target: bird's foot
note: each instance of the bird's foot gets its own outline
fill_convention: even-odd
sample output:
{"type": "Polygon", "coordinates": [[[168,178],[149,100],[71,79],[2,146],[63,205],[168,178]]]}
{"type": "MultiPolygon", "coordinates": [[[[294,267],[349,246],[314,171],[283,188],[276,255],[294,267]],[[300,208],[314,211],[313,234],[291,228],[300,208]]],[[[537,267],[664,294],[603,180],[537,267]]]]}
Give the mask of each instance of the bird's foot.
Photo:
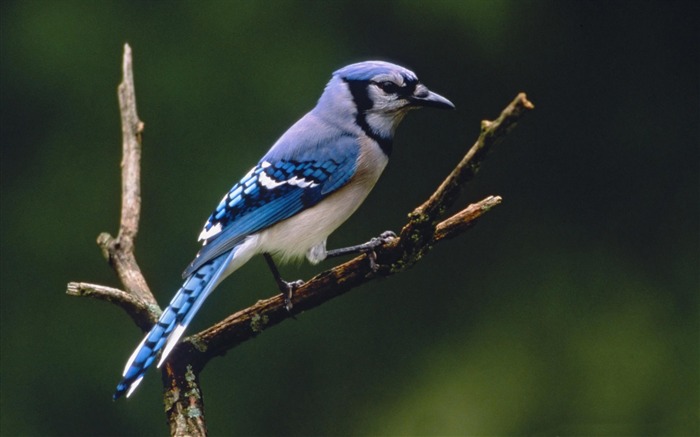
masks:
{"type": "Polygon", "coordinates": [[[396,238],[398,237],[392,230],[385,231],[377,237],[372,238],[367,244],[366,242],[367,248],[363,250],[367,255],[370,265],[372,272],[376,273],[379,269],[379,265],[377,262],[377,257],[375,249],[386,244],[396,238]]]}
{"type": "Polygon", "coordinates": [[[376,273],[380,267],[377,263],[376,249],[381,246],[391,241],[397,237],[393,231],[385,231],[377,237],[373,238],[367,242],[359,245],[343,248],[331,250],[327,252],[327,257],[335,257],[350,254],[363,253],[367,254],[371,270],[376,273]]]}
{"type": "Polygon", "coordinates": [[[294,292],[304,284],[305,281],[299,280],[288,282],[283,280],[280,275],[279,271],[270,254],[268,253],[263,253],[264,257],[272,273],[280,291],[284,297],[285,307],[289,313],[293,307],[292,300],[294,292]]]}
{"type": "Polygon", "coordinates": [[[285,307],[288,312],[291,312],[293,305],[292,300],[294,292],[298,289],[304,284],[304,280],[298,280],[289,282],[279,279],[278,284],[279,288],[283,295],[285,307]]]}

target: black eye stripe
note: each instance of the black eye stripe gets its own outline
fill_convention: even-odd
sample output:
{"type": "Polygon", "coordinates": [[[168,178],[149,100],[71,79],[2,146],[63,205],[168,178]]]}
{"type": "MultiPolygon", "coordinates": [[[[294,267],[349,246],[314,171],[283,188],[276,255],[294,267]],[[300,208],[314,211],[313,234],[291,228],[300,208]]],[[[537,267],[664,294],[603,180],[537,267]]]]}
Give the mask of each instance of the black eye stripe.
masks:
{"type": "Polygon", "coordinates": [[[384,82],[379,82],[375,84],[385,92],[391,94],[398,94],[400,90],[400,88],[397,84],[390,81],[382,81],[384,82]]]}
{"type": "Polygon", "coordinates": [[[410,80],[405,82],[402,86],[400,86],[394,82],[390,81],[384,81],[378,82],[372,81],[371,83],[382,89],[385,93],[390,94],[395,94],[401,96],[408,96],[412,94],[415,90],[417,83],[418,82],[410,80]]]}

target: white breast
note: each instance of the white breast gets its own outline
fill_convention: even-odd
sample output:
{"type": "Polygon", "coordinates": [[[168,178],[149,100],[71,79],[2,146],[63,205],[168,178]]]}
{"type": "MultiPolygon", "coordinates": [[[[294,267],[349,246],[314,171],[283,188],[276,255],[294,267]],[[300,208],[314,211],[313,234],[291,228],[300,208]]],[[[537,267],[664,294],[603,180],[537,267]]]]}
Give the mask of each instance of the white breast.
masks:
{"type": "MultiPolygon", "coordinates": [[[[348,183],[316,205],[257,234],[257,253],[267,252],[277,255],[283,260],[295,259],[305,256],[310,248],[325,244],[327,237],[352,215],[368,195],[386,166],[388,158],[373,140],[365,137],[360,140],[360,154],[358,158],[356,173],[348,183]]],[[[319,260],[325,257],[325,253],[319,260]]]]}

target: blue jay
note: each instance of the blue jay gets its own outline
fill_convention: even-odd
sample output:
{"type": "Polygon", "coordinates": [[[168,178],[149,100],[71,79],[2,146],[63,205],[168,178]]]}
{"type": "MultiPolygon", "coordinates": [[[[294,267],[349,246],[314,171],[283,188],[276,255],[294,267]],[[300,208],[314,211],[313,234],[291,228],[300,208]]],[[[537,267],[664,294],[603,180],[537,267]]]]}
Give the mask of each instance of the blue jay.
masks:
{"type": "Polygon", "coordinates": [[[129,396],[141,381],[147,369],[162,349],[158,368],[164,362],[207,297],[221,281],[257,254],[264,254],[280,288],[285,293],[287,308],[291,308],[291,293],[298,284],[282,282],[271,255],[282,261],[306,257],[313,265],[331,256],[372,249],[372,243],[328,252],[326,238],[359,207],[375,184],[388,162],[395,129],[409,110],[422,107],[455,108],[449,100],[427,89],[410,70],[387,62],[367,61],[346,66],[334,72],[316,106],[286,131],[262,158],[222,199],[207,221],[199,237],[204,245],[183,274],[184,283],[153,327],[129,358],[113,398],[129,396]]]}

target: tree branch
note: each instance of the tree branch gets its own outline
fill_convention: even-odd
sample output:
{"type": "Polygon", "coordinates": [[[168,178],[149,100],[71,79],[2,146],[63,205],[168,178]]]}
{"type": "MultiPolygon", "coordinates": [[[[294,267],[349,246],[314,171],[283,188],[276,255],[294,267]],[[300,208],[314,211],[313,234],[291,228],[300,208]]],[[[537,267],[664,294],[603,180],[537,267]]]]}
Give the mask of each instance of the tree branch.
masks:
{"type": "MultiPolygon", "coordinates": [[[[286,309],[284,298],[281,294],[262,300],[247,308],[237,312],[208,328],[183,340],[174,350],[169,361],[180,362],[184,360],[193,365],[196,372],[200,372],[210,359],[223,354],[247,340],[252,339],[265,330],[287,319],[295,317],[379,276],[390,276],[404,270],[405,266],[393,263],[401,261],[403,254],[398,238],[376,249],[377,260],[389,263],[380,267],[379,271],[372,271],[367,255],[360,256],[315,276],[294,292],[292,311],[286,309]]],[[[457,236],[476,223],[477,219],[494,207],[500,204],[502,199],[498,196],[490,196],[469,206],[438,225],[431,244],[457,236]]]]}
{"type": "Polygon", "coordinates": [[[475,143],[448,176],[430,197],[429,199],[409,214],[409,221],[400,234],[404,252],[403,262],[409,265],[419,260],[433,238],[437,222],[453,204],[463,186],[475,176],[481,163],[485,158],[488,152],[512,130],[526,111],[534,109],[534,105],[529,101],[524,93],[520,93],[501,113],[499,117],[493,121],[483,120],[481,124],[481,132],[475,143]]]}
{"type": "Polygon", "coordinates": [[[118,91],[123,141],[122,180],[122,195],[121,224],[118,238],[122,247],[126,250],[132,250],[133,243],[138,231],[141,202],[140,191],[140,167],[142,136],[145,124],[139,119],[136,108],[136,100],[133,74],[131,48],[125,43],[123,61],[123,80],[118,87],[118,91]]]}
{"type": "Polygon", "coordinates": [[[87,296],[113,303],[124,309],[126,313],[130,315],[139,328],[144,331],[148,331],[157,321],[161,311],[157,306],[147,305],[139,298],[131,294],[115,288],[99,285],[80,282],[70,282],[67,287],[67,294],[73,296],[87,296]]]}
{"type": "Polygon", "coordinates": [[[135,91],[133,77],[131,47],[125,43],[122,68],[123,72],[123,79],[118,88],[118,92],[122,130],[122,142],[123,156],[121,164],[122,170],[122,202],[120,226],[118,237],[114,239],[109,233],[103,233],[98,236],[97,241],[102,250],[105,257],[115,270],[128,293],[138,298],[146,304],[158,309],[157,301],[150,290],[134,256],[134,241],[138,232],[141,202],[140,191],[140,164],[142,135],[144,128],[144,124],[137,116],[135,91]]]}
{"type": "MultiPolygon", "coordinates": [[[[286,309],[283,297],[278,293],[230,316],[210,327],[185,339],[175,348],[163,367],[164,403],[172,435],[205,436],[206,430],[202,392],[198,376],[208,361],[284,320],[316,307],[327,301],[371,280],[396,274],[414,265],[437,243],[445,239],[454,238],[473,226],[483,214],[501,203],[500,196],[489,196],[444,219],[447,210],[451,208],[464,184],[473,178],[488,151],[509,132],[526,112],[534,108],[524,94],[519,94],[495,121],[482,121],[480,136],[457,166],[429,198],[411,213],[399,236],[375,250],[377,268],[373,270],[366,253],[313,277],[294,293],[292,311],[286,309]]],[[[137,235],[140,212],[140,165],[143,124],[137,116],[130,47],[125,44],[123,60],[123,82],[118,86],[123,139],[122,182],[122,205],[119,235],[115,238],[106,233],[99,234],[97,241],[109,263],[116,271],[125,291],[99,285],[76,282],[68,283],[67,294],[74,296],[90,296],[120,305],[142,330],[147,331],[157,320],[161,311],[142,274],[134,256],[134,241],[137,235]]]]}

